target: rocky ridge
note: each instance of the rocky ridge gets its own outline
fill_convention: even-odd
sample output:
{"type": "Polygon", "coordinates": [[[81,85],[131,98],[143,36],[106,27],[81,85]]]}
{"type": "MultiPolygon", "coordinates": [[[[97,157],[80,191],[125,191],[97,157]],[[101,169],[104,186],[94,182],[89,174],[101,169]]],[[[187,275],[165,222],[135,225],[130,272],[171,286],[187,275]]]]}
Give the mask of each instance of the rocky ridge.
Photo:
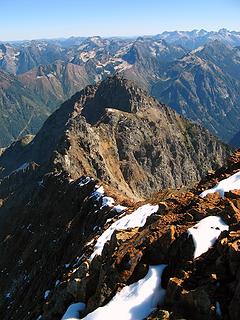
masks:
{"type": "MultiPolygon", "coordinates": [[[[235,320],[239,318],[239,234],[240,200],[239,190],[226,192],[224,199],[217,193],[201,198],[200,193],[240,170],[240,152],[236,152],[228,161],[225,167],[210,173],[197,185],[190,189],[184,189],[160,191],[146,201],[136,203],[114,193],[106,186],[105,193],[92,178],[85,177],[72,181],[64,174],[48,174],[32,190],[31,203],[21,209],[21,214],[12,215],[10,220],[1,229],[1,288],[2,292],[1,315],[2,319],[61,319],[70,304],[82,302],[87,306],[76,319],[82,318],[93,311],[111,301],[115,294],[125,286],[135,283],[146,276],[149,266],[167,265],[161,277],[161,285],[164,291],[164,300],[147,319],[228,319],[235,320]],[[220,217],[229,229],[218,233],[218,238],[210,248],[194,259],[195,244],[188,232],[189,228],[197,228],[197,223],[210,216],[220,217]],[[114,222],[131,215],[138,207],[143,208],[148,202],[157,207],[141,227],[115,231],[105,245],[101,254],[90,259],[99,238],[114,222]],[[123,204],[125,208],[116,205],[123,204]]],[[[23,173],[30,179],[30,172],[37,169],[33,167],[23,173]]],[[[210,224],[208,233],[215,226],[210,224]]],[[[14,173],[16,181],[18,173],[14,173]]]]}
{"type": "Polygon", "coordinates": [[[95,86],[90,86],[62,105],[48,120],[35,138],[31,136],[17,142],[2,152],[0,159],[1,167],[0,200],[0,249],[1,253],[0,268],[0,315],[3,320],[25,319],[60,320],[71,303],[85,303],[81,317],[91,316],[91,312],[111,301],[116,292],[141,280],[148,274],[149,266],[167,265],[161,276],[161,287],[164,293],[164,299],[149,319],[161,318],[172,319],[199,319],[216,319],[219,308],[226,319],[236,320],[239,315],[238,304],[234,302],[238,296],[238,256],[239,192],[227,192],[224,199],[216,194],[201,198],[199,194],[240,169],[240,153],[235,153],[225,166],[214,171],[228,154],[228,150],[205,130],[186,120],[151,97],[128,81],[115,76],[95,86]],[[223,232],[216,230],[219,237],[216,245],[194,260],[194,243],[187,230],[204,218],[211,215],[221,217],[230,229],[223,232]],[[206,177],[195,187],[187,187],[182,184],[191,184],[205,174],[207,168],[211,169],[206,177]],[[167,162],[158,167],[160,159],[172,159],[172,165],[167,162]],[[161,186],[170,188],[160,191],[161,186]]]}
{"type": "Polygon", "coordinates": [[[34,162],[41,166],[46,172],[53,166],[59,170],[64,170],[74,179],[85,174],[102,180],[130,196],[144,197],[161,188],[176,187],[199,180],[210,169],[215,169],[222,165],[229,152],[228,148],[214,137],[206,130],[186,120],[175,112],[148,95],[145,91],[137,87],[131,82],[120,77],[116,76],[94,86],[89,86],[64,103],[46,122],[32,142],[16,151],[15,144],[5,150],[0,159],[1,172],[0,176],[3,178],[26,163],[34,162]]]}

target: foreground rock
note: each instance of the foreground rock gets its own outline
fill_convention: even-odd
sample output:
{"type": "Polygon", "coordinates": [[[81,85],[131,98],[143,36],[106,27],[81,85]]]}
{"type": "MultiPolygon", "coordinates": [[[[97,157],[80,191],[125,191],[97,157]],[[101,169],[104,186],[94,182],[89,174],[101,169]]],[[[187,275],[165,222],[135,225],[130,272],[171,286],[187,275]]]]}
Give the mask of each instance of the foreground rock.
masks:
{"type": "Polygon", "coordinates": [[[35,319],[41,315],[43,319],[60,319],[70,304],[81,302],[86,304],[82,317],[110,301],[118,290],[145,277],[150,265],[167,265],[162,275],[161,284],[166,291],[164,300],[157,311],[148,317],[148,319],[217,319],[221,318],[234,320],[239,318],[239,282],[240,240],[239,225],[240,191],[231,191],[225,194],[225,198],[221,198],[219,194],[208,195],[204,198],[199,197],[200,191],[240,170],[240,152],[229,160],[228,166],[212,174],[212,179],[202,182],[195,188],[189,191],[179,190],[156,193],[149,202],[159,204],[158,211],[150,215],[143,227],[116,231],[105,245],[101,255],[89,261],[97,238],[123,214],[128,215],[143,203],[134,204],[123,198],[115,196],[116,203],[120,202],[129,209],[118,213],[116,208],[102,206],[104,194],[99,197],[95,190],[95,181],[90,179],[81,179],[71,182],[63,175],[47,175],[41,185],[34,190],[32,196],[32,203],[27,205],[20,215],[12,215],[10,220],[1,231],[1,290],[2,294],[1,319],[35,319]],[[194,260],[195,245],[187,230],[206,217],[216,215],[222,219],[229,229],[221,233],[214,245],[194,260]]]}

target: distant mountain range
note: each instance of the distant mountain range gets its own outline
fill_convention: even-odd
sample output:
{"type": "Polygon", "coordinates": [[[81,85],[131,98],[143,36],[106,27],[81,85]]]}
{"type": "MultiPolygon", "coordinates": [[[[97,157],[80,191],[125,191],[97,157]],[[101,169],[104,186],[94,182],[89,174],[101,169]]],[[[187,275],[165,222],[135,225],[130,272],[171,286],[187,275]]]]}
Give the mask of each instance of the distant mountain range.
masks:
{"type": "Polygon", "coordinates": [[[15,79],[11,83],[14,93],[14,85],[17,84],[30,95],[37,109],[40,120],[36,116],[31,116],[31,112],[27,113],[22,124],[13,130],[11,117],[7,116],[9,108],[9,100],[2,97],[7,94],[5,86],[0,81],[0,106],[3,111],[0,117],[4,130],[10,132],[4,137],[0,129],[0,146],[6,146],[18,137],[28,133],[36,133],[46,117],[64,101],[89,84],[94,84],[117,73],[121,74],[126,78],[134,81],[137,85],[146,90],[159,100],[167,104],[184,116],[201,124],[226,142],[233,142],[235,146],[240,145],[237,134],[240,130],[239,120],[240,102],[239,94],[240,90],[240,48],[240,32],[230,31],[222,29],[217,32],[209,32],[202,30],[167,32],[151,37],[140,37],[132,39],[89,37],[74,37],[67,39],[23,41],[9,44],[5,43],[0,43],[0,69],[9,77],[15,79]]]}
{"type": "Polygon", "coordinates": [[[203,29],[199,30],[185,31],[164,32],[154,37],[157,39],[162,39],[166,41],[171,44],[181,45],[186,48],[191,49],[195,49],[200,46],[204,45],[210,41],[218,40],[230,45],[235,46],[240,46],[240,32],[234,31],[230,31],[224,28],[223,28],[218,31],[207,31],[203,29]]]}

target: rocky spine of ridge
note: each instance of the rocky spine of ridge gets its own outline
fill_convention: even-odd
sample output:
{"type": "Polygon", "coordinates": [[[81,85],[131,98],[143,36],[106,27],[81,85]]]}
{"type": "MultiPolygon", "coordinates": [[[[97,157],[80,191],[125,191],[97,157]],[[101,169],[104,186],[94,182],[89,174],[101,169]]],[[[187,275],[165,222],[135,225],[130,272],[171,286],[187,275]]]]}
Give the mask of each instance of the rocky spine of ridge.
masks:
{"type": "MultiPolygon", "coordinates": [[[[196,264],[193,260],[193,244],[185,232],[199,220],[211,214],[219,214],[234,229],[237,223],[238,195],[231,195],[223,200],[217,197],[210,201],[197,197],[204,185],[187,192],[183,189],[162,191],[146,201],[147,196],[164,187],[192,183],[208,168],[219,166],[229,151],[205,130],[177,115],[174,111],[159,103],[130,82],[116,76],[95,86],[90,86],[75,95],[50,117],[35,138],[29,136],[1,152],[0,215],[0,282],[0,311],[1,319],[35,319],[40,316],[48,320],[60,319],[70,304],[83,301],[87,305],[85,313],[90,312],[111,300],[117,290],[146,276],[149,265],[168,264],[168,268],[163,276],[162,284],[167,293],[164,308],[172,312],[175,317],[188,315],[181,314],[182,306],[188,303],[187,312],[191,313],[195,299],[191,297],[200,285],[200,294],[206,294],[208,303],[204,311],[200,297],[197,307],[199,316],[214,316],[214,304],[217,300],[222,305],[226,299],[214,292],[215,283],[207,272],[202,284],[198,278],[201,267],[192,276],[196,264]],[[97,240],[107,228],[122,217],[127,216],[148,202],[159,206],[140,227],[114,232],[104,247],[102,253],[90,260],[97,240]],[[175,306],[173,300],[187,290],[190,294],[175,306]],[[171,280],[172,276],[177,279],[177,288],[171,280]],[[205,280],[209,286],[202,288],[205,280]],[[91,117],[93,109],[97,112],[91,117]]],[[[230,160],[236,164],[234,168],[229,164],[227,174],[239,168],[239,154],[230,160]]],[[[215,269],[215,259],[210,261],[211,271],[215,269]]],[[[227,297],[233,299],[235,290],[227,297]]],[[[215,183],[219,176],[216,170],[215,183]]],[[[222,168],[221,177],[226,170],[222,168]]]]}
{"type": "MultiPolygon", "coordinates": [[[[83,302],[87,305],[80,318],[109,302],[117,292],[127,285],[134,283],[146,275],[149,265],[168,265],[161,278],[162,286],[165,291],[164,301],[153,314],[148,316],[147,320],[158,319],[204,319],[217,320],[221,314],[225,319],[239,320],[240,312],[238,301],[239,293],[239,250],[240,196],[239,191],[229,191],[223,199],[216,193],[203,198],[199,197],[199,193],[240,170],[240,151],[229,159],[227,165],[212,173],[192,189],[171,190],[161,191],[143,202],[136,203],[116,193],[105,185],[105,194],[92,178],[86,177],[71,181],[65,173],[49,173],[31,186],[31,200],[14,208],[12,199],[11,216],[0,223],[0,241],[1,259],[0,264],[1,296],[0,313],[3,320],[14,319],[25,319],[60,320],[71,303],[83,302]],[[219,216],[230,229],[221,233],[213,247],[194,260],[194,243],[187,230],[208,216],[219,216]],[[97,239],[116,221],[122,217],[130,215],[137,208],[147,203],[158,205],[158,210],[153,213],[142,227],[115,231],[105,245],[101,254],[91,258],[97,239]],[[117,210],[116,204],[124,205],[125,209],[117,210]],[[110,201],[109,196],[113,197],[116,202],[110,201]]],[[[32,181],[32,176],[37,167],[24,168],[25,183],[32,181]]],[[[7,198],[1,198],[2,211],[3,206],[11,206],[7,198]]],[[[17,180],[19,172],[12,174],[17,180]]],[[[23,184],[18,192],[24,192],[23,184]]]]}
{"type": "Polygon", "coordinates": [[[206,174],[207,170],[214,169],[222,165],[229,152],[228,148],[205,130],[199,126],[188,121],[166,106],[161,104],[131,82],[120,77],[116,76],[100,83],[95,86],[89,86],[64,103],[46,122],[32,142],[17,151],[14,145],[7,149],[0,158],[1,178],[6,177],[25,163],[34,162],[41,166],[41,173],[53,170],[67,172],[71,178],[75,179],[85,174],[101,180],[115,188],[121,193],[141,198],[149,195],[161,188],[178,187],[197,181],[206,174]]]}

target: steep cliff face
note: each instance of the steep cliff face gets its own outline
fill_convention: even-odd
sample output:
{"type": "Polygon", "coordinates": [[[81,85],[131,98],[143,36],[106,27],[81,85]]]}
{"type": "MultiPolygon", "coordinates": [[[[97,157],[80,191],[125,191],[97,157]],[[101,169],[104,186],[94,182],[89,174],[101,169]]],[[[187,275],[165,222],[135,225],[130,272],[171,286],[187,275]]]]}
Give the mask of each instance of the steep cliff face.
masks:
{"type": "Polygon", "coordinates": [[[2,168],[1,176],[4,177],[24,164],[33,161],[43,167],[53,167],[68,172],[73,179],[85,174],[98,178],[123,192],[140,197],[148,195],[161,188],[178,187],[198,180],[210,169],[216,168],[222,164],[228,152],[227,148],[204,129],[186,120],[172,110],[161,104],[128,81],[118,77],[113,77],[95,86],[90,86],[74,96],[68,101],[48,119],[39,133],[30,144],[18,151],[16,155],[14,146],[6,150],[0,158],[0,164],[2,168]]]}

